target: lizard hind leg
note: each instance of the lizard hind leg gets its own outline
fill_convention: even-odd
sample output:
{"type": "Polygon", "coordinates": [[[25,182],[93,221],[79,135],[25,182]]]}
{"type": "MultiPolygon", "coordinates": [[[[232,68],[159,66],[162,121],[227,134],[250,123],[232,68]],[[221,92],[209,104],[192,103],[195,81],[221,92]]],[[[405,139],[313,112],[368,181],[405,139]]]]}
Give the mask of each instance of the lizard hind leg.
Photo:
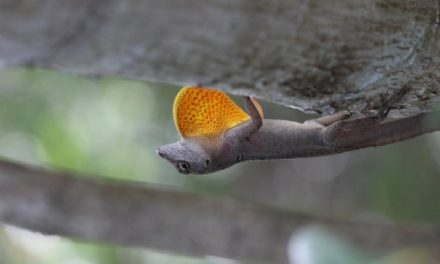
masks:
{"type": "Polygon", "coordinates": [[[352,114],[351,112],[347,111],[341,111],[331,115],[325,116],[315,119],[308,120],[304,122],[304,124],[309,125],[317,125],[321,127],[327,127],[338,121],[343,120],[349,118],[352,114]]]}
{"type": "Polygon", "coordinates": [[[351,145],[362,140],[362,135],[371,128],[382,122],[386,117],[389,111],[388,109],[383,110],[381,109],[376,113],[371,113],[359,116],[353,119],[341,120],[332,124],[324,129],[323,134],[324,140],[330,144],[338,146],[344,146],[351,145]]]}

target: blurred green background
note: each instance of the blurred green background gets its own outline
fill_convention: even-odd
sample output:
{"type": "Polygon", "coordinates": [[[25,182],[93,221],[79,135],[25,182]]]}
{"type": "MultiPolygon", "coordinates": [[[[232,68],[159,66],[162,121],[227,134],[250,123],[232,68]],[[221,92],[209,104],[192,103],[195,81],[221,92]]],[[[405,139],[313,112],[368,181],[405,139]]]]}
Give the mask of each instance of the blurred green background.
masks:
{"type": "MultiPolygon", "coordinates": [[[[85,79],[57,72],[37,69],[9,69],[0,72],[0,158],[76,172],[95,177],[112,178],[142,182],[217,196],[231,196],[255,201],[284,209],[339,218],[388,223],[438,223],[440,219],[440,175],[440,133],[431,134],[398,144],[323,157],[275,161],[245,162],[215,174],[196,176],[179,175],[173,167],[154,153],[157,146],[176,141],[178,137],[171,116],[172,102],[179,87],[161,84],[150,84],[107,77],[103,78],[85,79]]],[[[216,263],[232,263],[219,260],[188,258],[150,250],[131,249],[88,243],[41,235],[21,230],[5,225],[0,231],[0,263],[169,263],[183,264],[216,263]]],[[[307,116],[294,109],[263,102],[267,118],[286,119],[301,121],[313,116],[307,116]]]]}

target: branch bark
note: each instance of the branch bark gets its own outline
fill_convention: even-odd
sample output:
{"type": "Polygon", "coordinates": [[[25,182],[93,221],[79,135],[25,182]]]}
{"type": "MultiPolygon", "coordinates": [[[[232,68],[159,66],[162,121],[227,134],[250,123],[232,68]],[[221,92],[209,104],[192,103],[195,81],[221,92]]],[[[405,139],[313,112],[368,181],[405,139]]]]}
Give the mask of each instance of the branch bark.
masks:
{"type": "Polygon", "coordinates": [[[405,246],[431,246],[440,247],[440,229],[433,227],[398,226],[348,222],[280,211],[255,204],[227,199],[216,199],[182,192],[116,182],[106,182],[89,179],[67,173],[50,171],[0,160],[0,221],[39,232],[89,240],[95,240],[122,245],[154,248],[192,255],[212,255],[254,262],[285,263],[287,256],[286,249],[288,240],[291,234],[309,224],[319,224],[368,249],[379,250],[395,249],[405,246]]]}
{"type": "MultiPolygon", "coordinates": [[[[235,93],[243,93],[294,106],[308,112],[329,113],[340,110],[362,111],[380,108],[383,97],[404,92],[390,116],[401,118],[432,111],[439,104],[440,82],[439,0],[379,0],[375,1],[353,0],[329,1],[307,0],[276,0],[272,1],[242,0],[183,1],[171,0],[154,1],[46,0],[0,0],[0,65],[6,67],[35,65],[89,76],[114,75],[131,79],[188,84],[201,84],[213,86],[235,93]]],[[[172,191],[87,180],[63,173],[58,173],[0,161],[0,221],[42,232],[120,244],[151,247],[196,255],[208,254],[248,260],[284,261],[286,241],[292,232],[311,222],[319,223],[368,248],[384,249],[410,245],[440,245],[439,229],[432,227],[404,227],[351,223],[278,211],[252,204],[230,200],[220,200],[172,191]]]]}
{"type": "Polygon", "coordinates": [[[433,110],[439,104],[440,82],[440,44],[439,40],[440,0],[379,0],[375,1],[353,0],[334,1],[304,0],[284,0],[266,1],[244,0],[229,1],[221,0],[206,1],[192,0],[183,2],[174,0],[119,1],[81,0],[70,1],[48,0],[1,0],[0,5],[0,65],[35,65],[92,76],[110,74],[132,79],[187,84],[201,84],[213,86],[237,93],[243,93],[294,106],[308,112],[329,113],[341,110],[358,111],[376,109],[381,105],[381,97],[400,92],[404,87],[408,93],[394,105],[400,109],[390,112],[393,117],[405,117],[433,110]]]}

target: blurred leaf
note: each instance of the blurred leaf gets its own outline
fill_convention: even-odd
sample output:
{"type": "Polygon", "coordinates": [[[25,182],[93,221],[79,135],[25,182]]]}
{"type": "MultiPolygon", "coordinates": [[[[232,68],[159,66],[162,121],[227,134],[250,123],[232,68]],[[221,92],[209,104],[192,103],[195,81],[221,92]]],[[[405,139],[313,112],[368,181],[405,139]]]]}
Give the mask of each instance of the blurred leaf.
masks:
{"type": "Polygon", "coordinates": [[[419,147],[425,143],[420,139],[411,142],[414,148],[404,148],[401,143],[395,145],[382,148],[385,153],[381,159],[374,159],[370,161],[371,166],[367,169],[372,176],[369,190],[373,209],[401,221],[411,221],[434,222],[440,221],[440,192],[437,191],[440,184],[439,170],[434,163],[430,153],[425,148],[419,147]]]}
{"type": "Polygon", "coordinates": [[[363,252],[339,238],[335,235],[318,226],[310,226],[292,235],[288,249],[290,261],[293,264],[366,264],[370,262],[372,258],[369,254],[363,252]]]}

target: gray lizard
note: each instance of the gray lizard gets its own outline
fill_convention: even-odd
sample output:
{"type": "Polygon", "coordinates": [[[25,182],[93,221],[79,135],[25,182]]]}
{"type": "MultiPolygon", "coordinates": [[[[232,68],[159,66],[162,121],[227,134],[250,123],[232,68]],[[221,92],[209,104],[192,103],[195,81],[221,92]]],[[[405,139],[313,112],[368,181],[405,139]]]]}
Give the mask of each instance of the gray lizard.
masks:
{"type": "Polygon", "coordinates": [[[255,98],[244,97],[247,113],[238,106],[223,92],[215,89],[202,87],[184,87],[175,98],[173,110],[174,120],[181,137],[180,141],[159,147],[156,151],[158,155],[172,163],[180,173],[186,174],[191,173],[200,174],[209,173],[223,169],[246,160],[260,160],[318,156],[343,152],[373,146],[379,146],[410,138],[440,129],[440,120],[433,114],[421,114],[408,118],[389,121],[385,119],[387,111],[379,111],[373,114],[362,115],[356,118],[350,112],[345,111],[300,123],[291,121],[264,119],[262,108],[255,98]],[[425,122],[428,117],[432,122],[425,122]]]}

